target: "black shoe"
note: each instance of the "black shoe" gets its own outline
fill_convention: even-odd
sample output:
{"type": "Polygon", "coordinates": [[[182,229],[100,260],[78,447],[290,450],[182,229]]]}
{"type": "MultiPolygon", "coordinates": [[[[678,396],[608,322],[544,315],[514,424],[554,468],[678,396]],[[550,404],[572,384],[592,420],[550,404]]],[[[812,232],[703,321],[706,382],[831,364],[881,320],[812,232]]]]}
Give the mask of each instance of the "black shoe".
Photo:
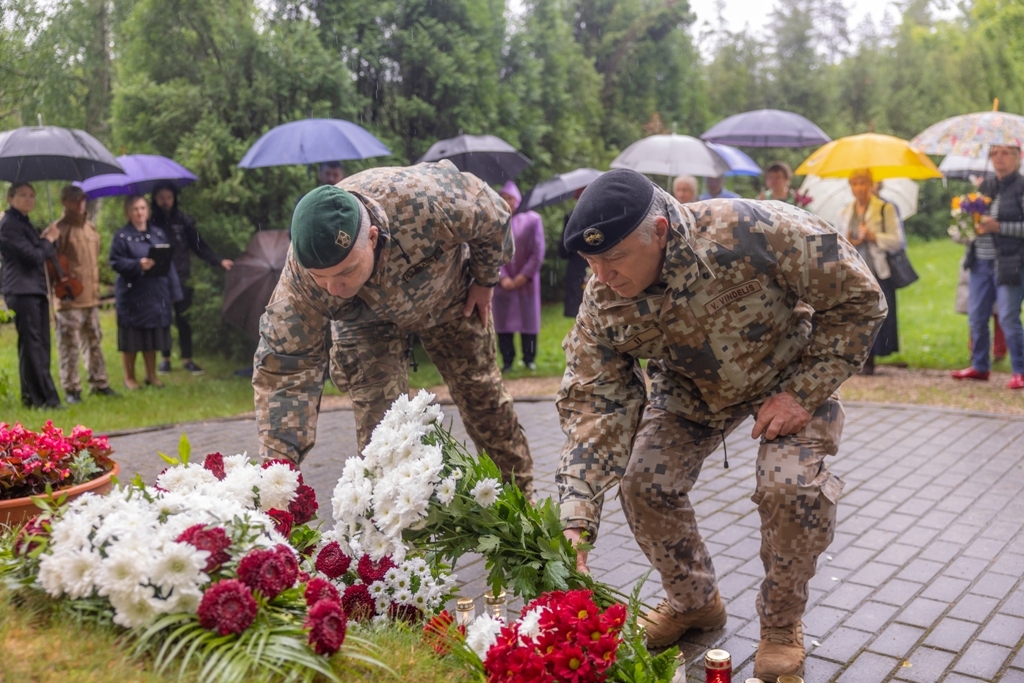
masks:
{"type": "Polygon", "coordinates": [[[171,368],[169,359],[163,359],[159,365],[157,371],[160,374],[168,374],[171,372],[171,368]]]}
{"type": "Polygon", "coordinates": [[[82,403],[81,392],[67,392],[65,398],[66,403],[69,405],[80,404],[82,403]]]}
{"type": "Polygon", "coordinates": [[[117,393],[113,389],[109,387],[93,388],[90,393],[93,395],[101,395],[111,397],[117,396],[117,393]]]}
{"type": "Polygon", "coordinates": [[[183,368],[187,371],[194,375],[200,375],[204,374],[204,370],[192,361],[190,360],[183,364],[183,368]]]}

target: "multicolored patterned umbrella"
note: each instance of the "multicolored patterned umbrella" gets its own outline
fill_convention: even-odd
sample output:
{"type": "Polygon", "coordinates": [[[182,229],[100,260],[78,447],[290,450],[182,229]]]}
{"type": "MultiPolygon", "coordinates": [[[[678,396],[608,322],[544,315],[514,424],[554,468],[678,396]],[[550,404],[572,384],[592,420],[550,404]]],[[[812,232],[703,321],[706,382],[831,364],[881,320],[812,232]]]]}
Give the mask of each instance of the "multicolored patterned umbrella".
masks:
{"type": "Polygon", "coordinates": [[[957,116],[946,119],[931,126],[911,140],[911,144],[927,154],[954,155],[975,158],[981,157],[987,148],[993,145],[1024,147],[1024,117],[999,111],[990,111],[957,116]]]}

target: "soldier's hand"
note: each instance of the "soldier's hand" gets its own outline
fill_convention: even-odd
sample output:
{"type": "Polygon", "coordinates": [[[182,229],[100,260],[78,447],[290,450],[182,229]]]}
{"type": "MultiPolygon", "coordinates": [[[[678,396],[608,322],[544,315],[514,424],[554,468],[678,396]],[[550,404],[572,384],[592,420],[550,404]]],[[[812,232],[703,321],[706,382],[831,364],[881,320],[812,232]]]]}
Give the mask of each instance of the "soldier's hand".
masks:
{"type": "Polygon", "coordinates": [[[779,436],[785,436],[798,433],[810,422],[812,415],[795,400],[792,395],[787,392],[783,392],[770,398],[764,402],[758,411],[752,433],[752,439],[763,437],[770,442],[779,436]]]}
{"type": "MultiPolygon", "coordinates": [[[[566,529],[562,532],[566,538],[570,540],[573,546],[578,546],[582,539],[583,530],[574,528],[572,529],[566,529]]],[[[577,569],[582,572],[590,573],[589,567],[587,566],[588,552],[577,549],[577,569]]]]}
{"type": "Polygon", "coordinates": [[[469,286],[464,312],[465,317],[471,316],[475,308],[480,316],[481,321],[486,327],[490,313],[493,288],[485,287],[474,283],[469,286]]]}

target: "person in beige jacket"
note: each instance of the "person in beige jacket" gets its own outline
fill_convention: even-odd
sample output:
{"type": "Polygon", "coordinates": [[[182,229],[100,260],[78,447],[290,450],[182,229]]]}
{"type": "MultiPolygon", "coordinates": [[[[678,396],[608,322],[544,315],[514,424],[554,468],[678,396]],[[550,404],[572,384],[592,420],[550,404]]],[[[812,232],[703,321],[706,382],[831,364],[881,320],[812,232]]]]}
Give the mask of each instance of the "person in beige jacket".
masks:
{"type": "Polygon", "coordinates": [[[100,286],[98,260],[100,249],[100,237],[96,228],[88,219],[86,208],[86,195],[82,189],[69,184],[62,189],[61,200],[64,210],[62,216],[44,232],[43,237],[56,233],[56,253],[67,257],[70,276],[82,283],[82,292],[76,297],[66,300],[55,298],[57,339],[60,377],[67,404],[81,403],[81,383],[79,373],[79,356],[83,356],[92,393],[102,395],[115,395],[114,391],[110,388],[102,348],[102,333],[98,314],[100,286]]]}
{"type": "Polygon", "coordinates": [[[860,374],[873,375],[875,356],[887,356],[899,350],[896,304],[896,291],[891,281],[891,273],[887,257],[889,253],[898,251],[904,243],[900,219],[894,205],[881,199],[873,193],[874,181],[870,170],[864,169],[854,173],[848,180],[855,199],[843,209],[835,227],[843,235],[848,238],[868,265],[884,294],[888,307],[888,313],[860,374]]]}

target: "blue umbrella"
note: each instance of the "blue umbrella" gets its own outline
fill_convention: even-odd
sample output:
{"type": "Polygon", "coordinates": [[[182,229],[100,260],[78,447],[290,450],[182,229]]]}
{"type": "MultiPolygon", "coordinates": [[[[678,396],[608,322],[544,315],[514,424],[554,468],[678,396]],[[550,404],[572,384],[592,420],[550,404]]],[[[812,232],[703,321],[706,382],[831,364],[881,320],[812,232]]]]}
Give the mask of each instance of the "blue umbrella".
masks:
{"type": "Polygon", "coordinates": [[[728,145],[712,143],[708,142],[707,145],[721,156],[731,169],[724,174],[727,176],[757,176],[761,174],[762,170],[747,154],[736,148],[728,145]]]}
{"type": "Polygon", "coordinates": [[[172,182],[179,188],[199,180],[194,174],[176,162],[163,156],[138,154],[140,155],[125,155],[117,157],[118,162],[124,170],[125,174],[108,174],[96,176],[75,184],[84,190],[89,199],[95,199],[99,197],[150,193],[158,184],[172,182]]]}
{"type": "Polygon", "coordinates": [[[819,127],[801,115],[792,112],[770,109],[764,109],[733,115],[723,120],[704,133],[701,138],[708,142],[747,147],[801,147],[822,145],[832,140],[819,127]]]}
{"type": "Polygon", "coordinates": [[[248,150],[237,166],[244,168],[255,168],[284,165],[307,164],[358,159],[392,155],[391,151],[378,139],[359,125],[347,121],[335,119],[307,119],[280,125],[267,132],[248,150]]]}

